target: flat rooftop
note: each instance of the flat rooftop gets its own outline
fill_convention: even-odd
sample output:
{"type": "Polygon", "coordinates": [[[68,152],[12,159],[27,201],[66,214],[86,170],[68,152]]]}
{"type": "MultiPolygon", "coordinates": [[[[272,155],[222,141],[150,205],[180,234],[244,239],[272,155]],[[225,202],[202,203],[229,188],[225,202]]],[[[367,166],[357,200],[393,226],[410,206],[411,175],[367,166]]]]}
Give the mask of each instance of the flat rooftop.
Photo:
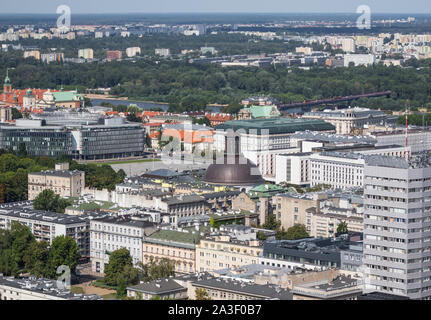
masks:
{"type": "Polygon", "coordinates": [[[265,134],[264,130],[268,130],[268,134],[282,134],[295,133],[299,131],[332,131],[336,128],[331,124],[322,120],[314,119],[302,119],[280,118],[271,118],[269,119],[261,119],[247,120],[233,121],[228,121],[215,127],[216,130],[228,130],[234,128],[234,130],[245,130],[245,132],[254,134],[265,134]],[[256,130],[256,132],[250,131],[252,130],[256,130]]]}

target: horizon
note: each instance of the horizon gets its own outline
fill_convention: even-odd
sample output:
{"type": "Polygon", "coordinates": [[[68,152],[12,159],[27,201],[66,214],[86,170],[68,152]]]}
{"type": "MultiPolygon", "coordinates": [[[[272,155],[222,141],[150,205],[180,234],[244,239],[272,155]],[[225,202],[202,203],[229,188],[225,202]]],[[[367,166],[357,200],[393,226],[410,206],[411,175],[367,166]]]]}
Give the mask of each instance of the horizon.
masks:
{"type": "Polygon", "coordinates": [[[313,0],[292,1],[280,0],[268,0],[264,2],[256,0],[219,0],[215,2],[196,0],[161,0],[157,1],[135,0],[124,0],[120,2],[109,0],[103,2],[92,0],[45,0],[41,3],[30,0],[15,0],[2,8],[3,14],[55,14],[58,6],[63,5],[69,6],[74,14],[166,14],[211,13],[215,14],[238,13],[269,14],[343,14],[347,13],[356,14],[356,9],[362,5],[368,5],[374,14],[409,14],[425,13],[431,14],[431,2],[424,0],[411,0],[407,2],[384,0],[375,1],[351,0],[333,0],[329,1],[313,0]]]}

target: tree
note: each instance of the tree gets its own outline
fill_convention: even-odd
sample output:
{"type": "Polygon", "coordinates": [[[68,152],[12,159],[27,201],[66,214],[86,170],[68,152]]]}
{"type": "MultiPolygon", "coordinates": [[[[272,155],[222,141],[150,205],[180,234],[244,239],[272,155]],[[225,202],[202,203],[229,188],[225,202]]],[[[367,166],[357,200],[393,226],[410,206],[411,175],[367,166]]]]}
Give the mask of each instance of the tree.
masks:
{"type": "Polygon", "coordinates": [[[38,277],[47,277],[47,268],[49,253],[49,243],[45,241],[35,242],[31,243],[24,257],[25,267],[26,271],[31,274],[38,277]]]}
{"type": "Polygon", "coordinates": [[[39,194],[34,200],[33,205],[34,209],[53,212],[64,213],[66,207],[72,205],[71,201],[62,198],[58,195],[55,194],[52,190],[46,189],[39,194]]]}
{"type": "Polygon", "coordinates": [[[287,239],[291,240],[307,238],[309,237],[309,235],[306,229],[305,225],[300,224],[296,224],[296,225],[288,229],[286,235],[287,239]]]}
{"type": "Polygon", "coordinates": [[[137,117],[135,113],[129,113],[127,116],[127,121],[132,122],[142,122],[142,119],[137,117]]]}
{"type": "Polygon", "coordinates": [[[273,230],[275,231],[279,229],[281,225],[281,222],[277,221],[275,214],[269,214],[266,221],[262,226],[263,229],[273,230]]]}
{"type": "Polygon", "coordinates": [[[118,298],[124,298],[127,294],[127,282],[123,274],[120,274],[117,279],[117,289],[116,293],[118,298]]]}
{"type": "Polygon", "coordinates": [[[19,272],[19,268],[14,258],[13,259],[13,254],[11,249],[8,249],[4,250],[0,250],[0,273],[1,273],[6,276],[18,276],[19,272]]]}
{"type": "Polygon", "coordinates": [[[26,144],[24,143],[20,143],[18,149],[18,156],[21,157],[26,157],[27,155],[27,151],[26,144]]]}
{"type": "Polygon", "coordinates": [[[18,222],[12,222],[11,231],[12,243],[11,247],[12,253],[12,257],[19,269],[23,269],[25,266],[24,257],[27,251],[31,244],[35,242],[35,239],[30,229],[26,226],[18,222]]]}
{"type": "Polygon", "coordinates": [[[340,223],[337,228],[337,233],[342,234],[348,233],[348,225],[346,221],[344,221],[340,223]]]}
{"type": "Polygon", "coordinates": [[[22,114],[15,108],[12,108],[12,119],[14,120],[18,119],[23,118],[22,114]]]}
{"type": "Polygon", "coordinates": [[[205,289],[197,288],[195,291],[196,300],[212,300],[205,289]]]}
{"type": "Polygon", "coordinates": [[[122,280],[126,281],[124,274],[126,270],[126,267],[133,267],[133,261],[129,251],[125,248],[121,248],[121,249],[111,252],[108,265],[105,268],[105,275],[104,280],[105,284],[112,286],[116,286],[119,284],[119,280],[124,279],[122,280]]]}
{"type": "Polygon", "coordinates": [[[175,275],[175,262],[168,259],[164,258],[157,262],[153,260],[155,259],[150,259],[150,262],[146,264],[140,263],[138,264],[139,272],[143,281],[147,282],[163,278],[167,278],[175,275]]]}
{"type": "Polygon", "coordinates": [[[47,267],[47,275],[51,278],[55,278],[57,274],[57,267],[64,265],[69,267],[72,274],[75,274],[77,264],[80,257],[79,248],[77,244],[74,239],[69,236],[60,236],[55,238],[52,242],[51,247],[49,251],[47,267]]]}
{"type": "Polygon", "coordinates": [[[263,233],[265,232],[259,231],[258,230],[256,237],[257,235],[257,239],[263,241],[265,241],[267,238],[265,234],[263,233]]]}

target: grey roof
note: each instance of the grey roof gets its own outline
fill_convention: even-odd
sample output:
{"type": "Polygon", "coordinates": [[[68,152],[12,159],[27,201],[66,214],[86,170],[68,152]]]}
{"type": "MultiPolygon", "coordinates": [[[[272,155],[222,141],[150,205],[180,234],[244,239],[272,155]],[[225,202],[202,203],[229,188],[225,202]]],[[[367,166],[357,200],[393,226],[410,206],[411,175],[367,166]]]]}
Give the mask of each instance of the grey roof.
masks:
{"type": "Polygon", "coordinates": [[[31,175],[49,176],[64,177],[70,177],[80,175],[84,173],[83,171],[73,170],[74,171],[66,170],[48,170],[46,171],[45,171],[29,173],[31,175]]]}
{"type": "Polygon", "coordinates": [[[151,294],[156,295],[160,295],[172,293],[176,292],[187,291],[187,289],[179,284],[175,281],[170,278],[168,279],[162,279],[149,282],[142,283],[134,286],[128,287],[127,290],[136,291],[143,293],[151,294]]]}
{"type": "Polygon", "coordinates": [[[301,119],[279,118],[272,118],[268,119],[262,119],[246,120],[234,121],[233,125],[231,121],[226,122],[215,127],[218,130],[227,130],[232,129],[232,125],[236,131],[242,129],[250,134],[250,130],[256,130],[256,134],[263,134],[262,130],[268,130],[268,134],[281,134],[294,133],[300,131],[304,131],[308,130],[313,131],[332,131],[336,128],[331,124],[322,120],[310,119],[301,119]]]}
{"type": "Polygon", "coordinates": [[[201,196],[195,195],[191,194],[193,195],[184,195],[176,196],[164,199],[163,202],[167,203],[168,205],[172,205],[184,203],[204,202],[205,200],[205,198],[201,196]]]}
{"type": "Polygon", "coordinates": [[[196,286],[204,288],[212,288],[225,291],[229,291],[235,294],[243,294],[254,297],[258,299],[267,300],[292,300],[292,293],[287,289],[282,289],[278,286],[272,285],[263,285],[251,283],[246,283],[243,281],[232,280],[230,279],[212,278],[208,277],[200,280],[193,281],[193,286],[196,286]]]}
{"type": "Polygon", "coordinates": [[[342,135],[330,133],[324,133],[308,131],[303,131],[295,133],[291,136],[292,138],[308,140],[315,140],[324,142],[341,143],[368,143],[373,144],[377,142],[376,138],[365,136],[358,136],[342,135]]]}
{"type": "MultiPolygon", "coordinates": [[[[45,211],[34,210],[32,205],[33,201],[26,201],[22,202],[3,204],[0,205],[0,215],[6,215],[10,217],[15,217],[19,219],[26,219],[40,221],[44,221],[47,223],[52,223],[65,225],[69,225],[86,223],[90,220],[94,218],[94,212],[92,215],[86,214],[78,216],[73,216],[65,214],[60,213],[56,213],[45,211]]],[[[103,216],[101,213],[99,216],[103,216]]]]}
{"type": "Polygon", "coordinates": [[[325,298],[327,299],[332,297],[333,298],[341,295],[342,296],[348,294],[358,294],[362,293],[361,282],[354,278],[348,277],[350,276],[339,275],[331,281],[325,280],[300,284],[295,286],[292,291],[295,294],[314,297],[325,298]],[[352,289],[346,291],[348,288],[352,289]],[[337,290],[342,290],[341,292],[337,290]]]}
{"type": "Polygon", "coordinates": [[[235,196],[241,194],[241,192],[239,191],[223,191],[225,192],[220,192],[206,193],[202,194],[202,198],[203,197],[206,199],[218,198],[222,197],[226,197],[235,196]]]}
{"type": "Polygon", "coordinates": [[[295,259],[303,258],[314,261],[315,260],[328,261],[340,264],[340,251],[348,249],[350,242],[348,239],[338,238],[334,239],[328,238],[304,238],[306,239],[290,240],[269,240],[264,243],[263,252],[264,257],[275,254],[283,257],[287,257],[295,259]]]}
{"type": "Polygon", "coordinates": [[[51,296],[58,298],[62,298],[68,300],[103,300],[100,296],[96,295],[90,295],[74,294],[69,291],[71,290],[57,288],[56,280],[52,280],[41,278],[32,277],[21,279],[16,279],[12,277],[5,277],[0,273],[0,285],[3,285],[19,289],[27,290],[33,292],[51,296]]]}
{"type": "Polygon", "coordinates": [[[254,275],[271,271],[271,276],[276,274],[280,275],[284,273],[294,273],[294,271],[284,268],[271,266],[259,264],[249,264],[251,265],[247,265],[237,268],[229,268],[220,270],[212,271],[212,273],[217,275],[220,277],[226,277],[251,280],[255,281],[254,280],[254,275]]]}
{"type": "Polygon", "coordinates": [[[116,216],[110,215],[111,216],[107,216],[100,218],[95,219],[93,220],[99,222],[104,223],[115,224],[133,227],[140,228],[150,228],[156,226],[156,224],[152,222],[147,221],[139,220],[139,216],[125,215],[120,216],[116,216]]]}
{"type": "Polygon", "coordinates": [[[402,169],[415,168],[424,168],[431,167],[431,160],[430,156],[426,153],[423,154],[415,155],[411,157],[407,160],[403,158],[397,157],[391,157],[376,155],[371,155],[367,156],[366,161],[367,166],[374,166],[394,168],[402,169]]]}
{"type": "Polygon", "coordinates": [[[142,176],[159,176],[165,178],[171,178],[176,177],[182,175],[182,173],[180,173],[167,169],[157,169],[159,170],[149,171],[151,172],[147,172],[142,176]]]}

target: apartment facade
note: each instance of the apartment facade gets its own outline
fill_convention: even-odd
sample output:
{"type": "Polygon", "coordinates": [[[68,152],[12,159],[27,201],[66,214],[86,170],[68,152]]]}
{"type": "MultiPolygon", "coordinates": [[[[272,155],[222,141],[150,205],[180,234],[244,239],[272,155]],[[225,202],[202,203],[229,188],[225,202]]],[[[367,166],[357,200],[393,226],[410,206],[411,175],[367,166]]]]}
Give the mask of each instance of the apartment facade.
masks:
{"type": "Polygon", "coordinates": [[[129,216],[112,216],[95,219],[90,222],[90,241],[91,245],[90,252],[92,271],[103,275],[105,267],[109,262],[109,257],[112,252],[124,248],[128,249],[135,265],[139,262],[142,262],[142,241],[143,237],[155,231],[157,226],[154,223],[146,221],[142,221],[141,217],[128,215],[129,216]]]}
{"type": "Polygon", "coordinates": [[[196,246],[196,271],[199,272],[213,271],[215,270],[233,267],[239,267],[245,265],[258,263],[259,256],[263,250],[261,243],[257,240],[242,241],[234,240],[229,236],[214,236],[202,239],[201,239],[200,244],[196,246]]]}
{"type": "Polygon", "coordinates": [[[300,224],[307,226],[307,232],[312,233],[311,225],[312,213],[307,210],[310,208],[316,208],[319,210],[321,201],[327,198],[327,196],[323,194],[305,194],[301,195],[291,194],[281,194],[273,197],[274,211],[277,220],[281,222],[281,227],[286,230],[295,225],[300,224]]]}
{"type": "Polygon", "coordinates": [[[169,230],[160,230],[150,236],[143,239],[143,264],[148,263],[152,260],[159,261],[162,259],[168,259],[174,262],[175,266],[175,272],[178,274],[187,274],[196,272],[196,247],[199,242],[200,234],[199,230],[192,229],[181,229],[181,231],[169,230]]]}
{"type": "Polygon", "coordinates": [[[312,187],[320,184],[331,185],[332,188],[337,189],[359,188],[363,186],[363,169],[365,161],[363,155],[351,153],[325,152],[318,154],[314,154],[310,156],[310,183],[312,187]]]}
{"type": "Polygon", "coordinates": [[[81,256],[88,257],[90,254],[90,238],[89,221],[88,217],[82,217],[70,216],[65,214],[48,212],[33,210],[31,202],[21,202],[23,203],[4,204],[0,206],[0,229],[4,229],[9,230],[14,222],[20,223],[29,227],[36,240],[40,241],[44,240],[50,243],[58,236],[70,236],[75,240],[80,250],[81,256]]]}
{"type": "Polygon", "coordinates": [[[323,207],[319,212],[315,212],[315,210],[307,210],[312,212],[311,219],[311,229],[310,236],[315,237],[321,237],[326,238],[335,237],[337,233],[338,226],[342,223],[346,223],[349,231],[354,232],[363,232],[363,212],[358,212],[356,208],[348,209],[344,208],[328,207],[323,207]]]}
{"type": "Polygon", "coordinates": [[[364,225],[364,266],[365,292],[377,291],[384,293],[406,296],[412,299],[430,299],[431,295],[431,175],[431,161],[427,155],[421,155],[408,160],[380,157],[369,160],[365,167],[364,204],[365,208],[364,225]]]}
{"type": "Polygon", "coordinates": [[[34,200],[43,190],[51,190],[62,197],[80,197],[85,187],[85,172],[82,171],[56,170],[54,171],[46,171],[31,173],[28,174],[28,200],[34,200]]]}

